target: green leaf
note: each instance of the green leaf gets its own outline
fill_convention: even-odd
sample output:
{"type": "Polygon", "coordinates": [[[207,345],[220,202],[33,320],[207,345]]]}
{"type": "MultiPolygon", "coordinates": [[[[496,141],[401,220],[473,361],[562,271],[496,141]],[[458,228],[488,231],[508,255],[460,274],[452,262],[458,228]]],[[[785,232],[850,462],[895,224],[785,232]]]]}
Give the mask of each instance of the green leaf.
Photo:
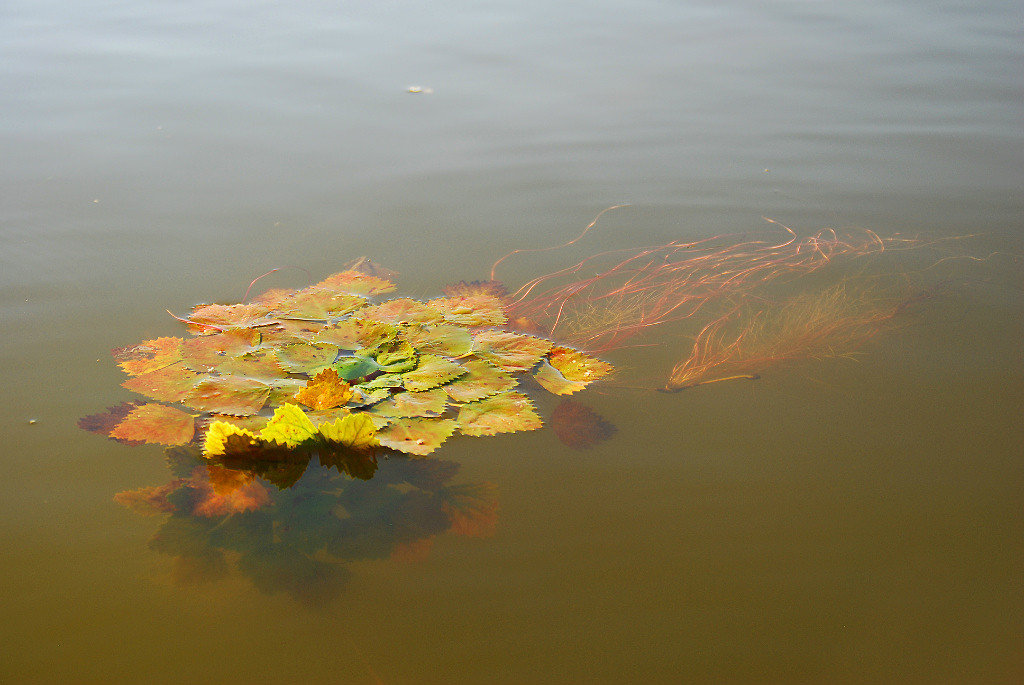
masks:
{"type": "Polygon", "coordinates": [[[493,435],[500,433],[539,429],[542,423],[528,398],[518,392],[506,392],[464,405],[460,410],[457,421],[462,434],[473,436],[493,435]]]}
{"type": "Polygon", "coordinates": [[[419,364],[417,368],[404,374],[403,379],[404,385],[408,390],[417,391],[428,390],[441,385],[466,373],[465,369],[460,365],[446,359],[432,355],[422,355],[419,360],[419,364]]]}
{"type": "Polygon", "coordinates": [[[332,423],[324,423],[319,425],[318,430],[322,437],[331,443],[351,449],[362,450],[368,449],[379,444],[376,434],[377,430],[372,420],[364,414],[350,414],[336,420],[332,423]]]}
{"type": "Polygon", "coordinates": [[[416,354],[411,344],[406,340],[399,338],[381,345],[376,351],[375,359],[381,370],[390,373],[399,373],[416,368],[416,354]]]}
{"type": "Polygon", "coordinates": [[[272,442],[274,441],[282,443],[291,448],[312,439],[318,435],[317,429],[307,415],[296,404],[286,403],[275,411],[274,415],[260,434],[261,439],[272,442]]]}
{"type": "Polygon", "coordinates": [[[375,360],[367,357],[359,356],[345,357],[340,358],[334,363],[332,367],[342,379],[349,381],[355,381],[366,377],[380,371],[380,367],[375,360]]]}
{"type": "Polygon", "coordinates": [[[437,417],[444,413],[447,405],[448,397],[443,388],[436,388],[432,390],[417,392],[404,392],[396,394],[389,401],[375,405],[371,411],[378,415],[386,417],[437,417]]]}

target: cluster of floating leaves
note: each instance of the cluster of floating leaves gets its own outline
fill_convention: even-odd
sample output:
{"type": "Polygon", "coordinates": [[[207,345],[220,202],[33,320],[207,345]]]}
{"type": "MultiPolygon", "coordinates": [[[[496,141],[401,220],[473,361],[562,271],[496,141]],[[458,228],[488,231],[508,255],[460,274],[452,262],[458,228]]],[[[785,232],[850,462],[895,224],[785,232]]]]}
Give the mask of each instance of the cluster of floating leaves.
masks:
{"type": "Polygon", "coordinates": [[[536,429],[543,423],[519,383],[528,376],[549,392],[560,395],[572,394],[611,372],[610,364],[544,338],[507,330],[504,292],[496,283],[461,284],[446,289],[446,296],[424,302],[408,298],[381,299],[396,288],[387,278],[351,268],[298,291],[270,290],[248,303],[199,305],[183,319],[192,337],[162,337],[114,350],[116,363],[130,376],[123,387],[155,401],[127,402],[82,420],[81,426],[125,443],[199,444],[204,457],[223,462],[281,461],[296,452],[328,454],[333,452],[372,451],[378,446],[417,456],[428,455],[454,434],[481,436],[536,429]]]}
{"type": "Polygon", "coordinates": [[[241,574],[266,594],[285,593],[305,604],[322,606],[344,588],[350,576],[350,563],[375,559],[424,560],[437,536],[447,533],[482,538],[494,533],[498,512],[497,490],[494,484],[453,482],[460,465],[447,460],[398,458],[378,462],[356,451],[307,467],[308,457],[237,470],[202,459],[197,445],[167,449],[167,462],[173,477],[167,484],[120,492],[114,500],[136,512],[166,517],[150,541],[150,548],[173,559],[171,578],[178,585],[198,585],[241,574]]]}

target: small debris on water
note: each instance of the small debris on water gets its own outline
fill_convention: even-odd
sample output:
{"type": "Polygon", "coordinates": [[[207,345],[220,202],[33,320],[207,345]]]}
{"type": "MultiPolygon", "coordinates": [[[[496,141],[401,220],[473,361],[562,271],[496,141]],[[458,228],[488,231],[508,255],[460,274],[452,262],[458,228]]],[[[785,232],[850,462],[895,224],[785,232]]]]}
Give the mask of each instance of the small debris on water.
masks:
{"type": "Polygon", "coordinates": [[[432,94],[434,89],[417,85],[407,87],[407,93],[422,94],[432,94]]]}

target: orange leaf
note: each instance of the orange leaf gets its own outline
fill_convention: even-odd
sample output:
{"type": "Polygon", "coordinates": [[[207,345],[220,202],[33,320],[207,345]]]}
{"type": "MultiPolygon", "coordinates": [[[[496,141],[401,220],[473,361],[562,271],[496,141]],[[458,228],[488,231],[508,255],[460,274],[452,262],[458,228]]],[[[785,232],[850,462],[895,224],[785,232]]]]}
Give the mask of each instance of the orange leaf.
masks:
{"type": "Polygon", "coordinates": [[[136,345],[115,349],[111,352],[121,368],[130,375],[138,375],[157,370],[181,360],[181,349],[182,339],[174,337],[163,337],[157,339],[145,341],[136,345]]]}
{"type": "Polygon", "coordinates": [[[506,324],[506,318],[499,299],[490,295],[468,295],[431,300],[426,304],[441,313],[446,321],[463,326],[498,326],[506,324]]]}
{"type": "Polygon", "coordinates": [[[112,438],[127,440],[139,440],[149,443],[169,445],[181,445],[189,442],[193,438],[195,429],[194,416],[162,404],[149,403],[133,409],[121,423],[117,425],[111,433],[112,438]]]}
{"type": "Polygon", "coordinates": [[[395,289],[395,285],[388,280],[353,270],[346,270],[330,276],[313,287],[327,289],[331,289],[343,292],[365,295],[370,295],[386,293],[395,289]]]}
{"type": "Polygon", "coordinates": [[[353,394],[350,384],[342,380],[335,369],[331,368],[321,371],[309,380],[305,388],[295,394],[295,399],[314,410],[324,410],[341,406],[347,403],[353,394]]]}
{"type": "Polygon", "coordinates": [[[131,378],[121,385],[127,389],[157,400],[168,402],[179,402],[186,396],[201,376],[178,364],[167,367],[131,378]]]}
{"type": "Polygon", "coordinates": [[[542,423],[528,398],[518,392],[506,392],[464,405],[460,410],[457,421],[463,434],[473,436],[487,436],[507,432],[515,432],[523,430],[533,430],[541,427],[542,423]]]}
{"type": "Polygon", "coordinates": [[[243,416],[257,413],[264,405],[271,391],[271,386],[252,379],[229,376],[219,376],[204,380],[198,383],[182,401],[186,406],[203,411],[243,416]]]}
{"type": "Polygon", "coordinates": [[[475,353],[507,371],[514,372],[529,371],[552,347],[551,341],[537,337],[498,330],[485,330],[476,334],[474,341],[475,353]]]}

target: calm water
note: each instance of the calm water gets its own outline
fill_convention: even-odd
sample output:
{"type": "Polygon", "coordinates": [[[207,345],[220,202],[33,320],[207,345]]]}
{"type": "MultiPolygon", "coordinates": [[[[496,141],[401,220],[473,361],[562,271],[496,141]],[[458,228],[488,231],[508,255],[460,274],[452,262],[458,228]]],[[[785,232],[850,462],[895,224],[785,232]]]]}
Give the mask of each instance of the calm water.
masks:
{"type": "MultiPolygon", "coordinates": [[[[221,0],[173,3],[7,0],[0,7],[0,319],[3,323],[3,461],[0,678],[7,682],[833,682],[1012,683],[1024,680],[1024,422],[1024,192],[1024,73],[1020,43],[1024,10],[1010,2],[468,2],[286,3],[221,0]],[[109,349],[181,330],[165,311],[186,312],[196,301],[238,302],[253,276],[284,266],[266,285],[303,285],[364,254],[400,273],[401,293],[428,298],[452,280],[486,278],[493,260],[515,248],[556,244],[574,236],[600,209],[623,201],[633,206],[607,215],[576,253],[546,252],[507,261],[498,275],[514,285],[588,252],[738,231],[771,234],[765,215],[807,234],[828,226],[938,237],[978,234],[962,248],[987,260],[944,263],[949,288],[897,334],[880,339],[855,360],[811,360],[771,370],[759,382],[725,383],[674,395],[596,389],[578,397],[618,428],[613,438],[585,451],[568,449],[549,431],[448,442],[438,454],[453,483],[492,483],[501,507],[492,537],[467,537],[435,525],[436,512],[403,509],[404,525],[419,526],[434,545],[388,558],[393,515],[376,512],[375,478],[360,495],[369,519],[357,552],[337,571],[337,592],[310,607],[257,562],[214,582],[182,585],[182,570],[151,541],[165,521],[136,515],[112,501],[118,491],[165,483],[171,478],[161,448],[123,446],[77,429],[77,418],[129,398],[109,349]]],[[[669,345],[613,355],[637,376],[663,379],[683,348],[669,345]]],[[[537,400],[547,417],[557,402],[537,400]]]]}

